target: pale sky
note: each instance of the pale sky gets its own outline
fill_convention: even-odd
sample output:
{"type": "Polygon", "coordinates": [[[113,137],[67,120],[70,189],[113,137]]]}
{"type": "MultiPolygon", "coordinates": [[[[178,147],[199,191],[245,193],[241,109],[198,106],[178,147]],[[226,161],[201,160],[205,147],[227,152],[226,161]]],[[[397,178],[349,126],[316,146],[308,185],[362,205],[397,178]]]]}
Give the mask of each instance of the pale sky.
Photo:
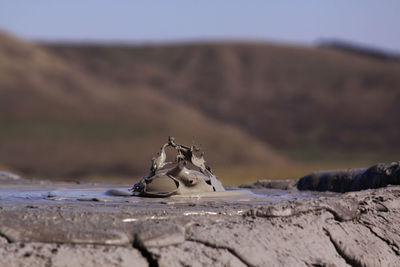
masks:
{"type": "Polygon", "coordinates": [[[192,41],[203,40],[246,40],[267,41],[312,45],[320,38],[334,38],[388,50],[394,52],[400,52],[400,1],[394,0],[379,1],[365,0],[345,0],[325,1],[321,0],[293,1],[224,0],[202,1],[179,0],[163,1],[72,0],[66,1],[42,0],[0,0],[0,29],[30,40],[65,41],[95,41],[145,43],[192,41]]]}

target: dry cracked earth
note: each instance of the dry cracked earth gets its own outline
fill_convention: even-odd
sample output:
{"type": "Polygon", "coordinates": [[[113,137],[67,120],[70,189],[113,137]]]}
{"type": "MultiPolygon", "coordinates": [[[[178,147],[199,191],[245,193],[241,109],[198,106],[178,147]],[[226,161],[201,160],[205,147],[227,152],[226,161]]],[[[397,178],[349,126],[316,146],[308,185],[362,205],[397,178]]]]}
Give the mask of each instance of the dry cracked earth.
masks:
{"type": "MultiPolygon", "coordinates": [[[[65,190],[73,191],[86,186],[32,182],[23,183],[8,180],[1,183],[2,196],[0,200],[0,266],[193,266],[400,266],[400,185],[341,194],[297,195],[294,190],[287,194],[279,193],[279,197],[273,198],[269,189],[258,188],[253,190],[257,195],[250,194],[246,197],[231,199],[201,199],[197,198],[177,199],[143,199],[136,197],[92,197],[88,193],[84,199],[78,194],[61,197],[65,190]],[[26,193],[27,187],[38,194],[26,193]]],[[[104,192],[98,185],[86,185],[87,189],[97,188],[95,192],[104,192]]]]}

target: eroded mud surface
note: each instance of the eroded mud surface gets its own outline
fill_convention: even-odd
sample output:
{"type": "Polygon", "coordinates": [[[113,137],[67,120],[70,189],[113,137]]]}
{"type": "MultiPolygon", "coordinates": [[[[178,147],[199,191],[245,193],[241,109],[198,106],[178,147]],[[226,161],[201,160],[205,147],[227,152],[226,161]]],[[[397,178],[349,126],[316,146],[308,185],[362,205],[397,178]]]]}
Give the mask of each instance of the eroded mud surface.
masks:
{"type": "Polygon", "coordinates": [[[156,199],[107,195],[106,191],[112,188],[124,190],[129,186],[100,184],[55,184],[47,182],[33,182],[18,180],[0,182],[0,266],[85,266],[89,265],[104,266],[313,266],[400,266],[400,187],[398,186],[341,194],[329,194],[260,188],[230,196],[156,199]]]}

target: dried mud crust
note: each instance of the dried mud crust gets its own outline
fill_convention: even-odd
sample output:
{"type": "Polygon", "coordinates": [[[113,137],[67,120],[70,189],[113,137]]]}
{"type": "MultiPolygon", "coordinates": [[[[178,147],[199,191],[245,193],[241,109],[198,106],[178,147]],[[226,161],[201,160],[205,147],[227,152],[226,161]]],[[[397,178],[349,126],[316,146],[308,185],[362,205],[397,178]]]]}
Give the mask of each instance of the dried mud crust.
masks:
{"type": "Polygon", "coordinates": [[[98,245],[89,245],[42,243],[36,243],[22,243],[0,244],[0,266],[147,266],[147,260],[142,256],[140,252],[133,248],[125,247],[98,245]]]}
{"type": "Polygon", "coordinates": [[[163,201],[140,204],[136,203],[94,202],[65,203],[61,205],[56,202],[12,205],[0,203],[0,265],[20,265],[24,266],[39,265],[75,266],[93,264],[100,266],[211,266],[349,266],[400,266],[400,186],[392,186],[384,188],[347,193],[335,196],[310,199],[294,199],[277,203],[206,201],[195,200],[174,202],[163,201]]]}

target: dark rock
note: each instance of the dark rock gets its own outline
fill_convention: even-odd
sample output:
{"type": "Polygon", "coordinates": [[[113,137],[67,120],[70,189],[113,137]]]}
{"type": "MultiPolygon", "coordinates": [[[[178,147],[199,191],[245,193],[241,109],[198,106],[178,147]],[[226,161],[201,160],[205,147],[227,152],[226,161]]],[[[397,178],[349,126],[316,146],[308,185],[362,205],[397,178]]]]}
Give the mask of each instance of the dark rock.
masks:
{"type": "Polygon", "coordinates": [[[300,179],[297,183],[297,189],[302,190],[328,191],[341,192],[357,191],[361,190],[384,187],[388,185],[400,185],[400,162],[395,162],[389,164],[379,163],[367,169],[354,169],[338,170],[320,171],[309,174],[300,179]]]}
{"type": "Polygon", "coordinates": [[[356,191],[366,189],[377,188],[384,187],[388,185],[400,185],[400,162],[392,162],[394,163],[386,164],[380,163],[369,168],[355,177],[348,191],[356,191]]]}

